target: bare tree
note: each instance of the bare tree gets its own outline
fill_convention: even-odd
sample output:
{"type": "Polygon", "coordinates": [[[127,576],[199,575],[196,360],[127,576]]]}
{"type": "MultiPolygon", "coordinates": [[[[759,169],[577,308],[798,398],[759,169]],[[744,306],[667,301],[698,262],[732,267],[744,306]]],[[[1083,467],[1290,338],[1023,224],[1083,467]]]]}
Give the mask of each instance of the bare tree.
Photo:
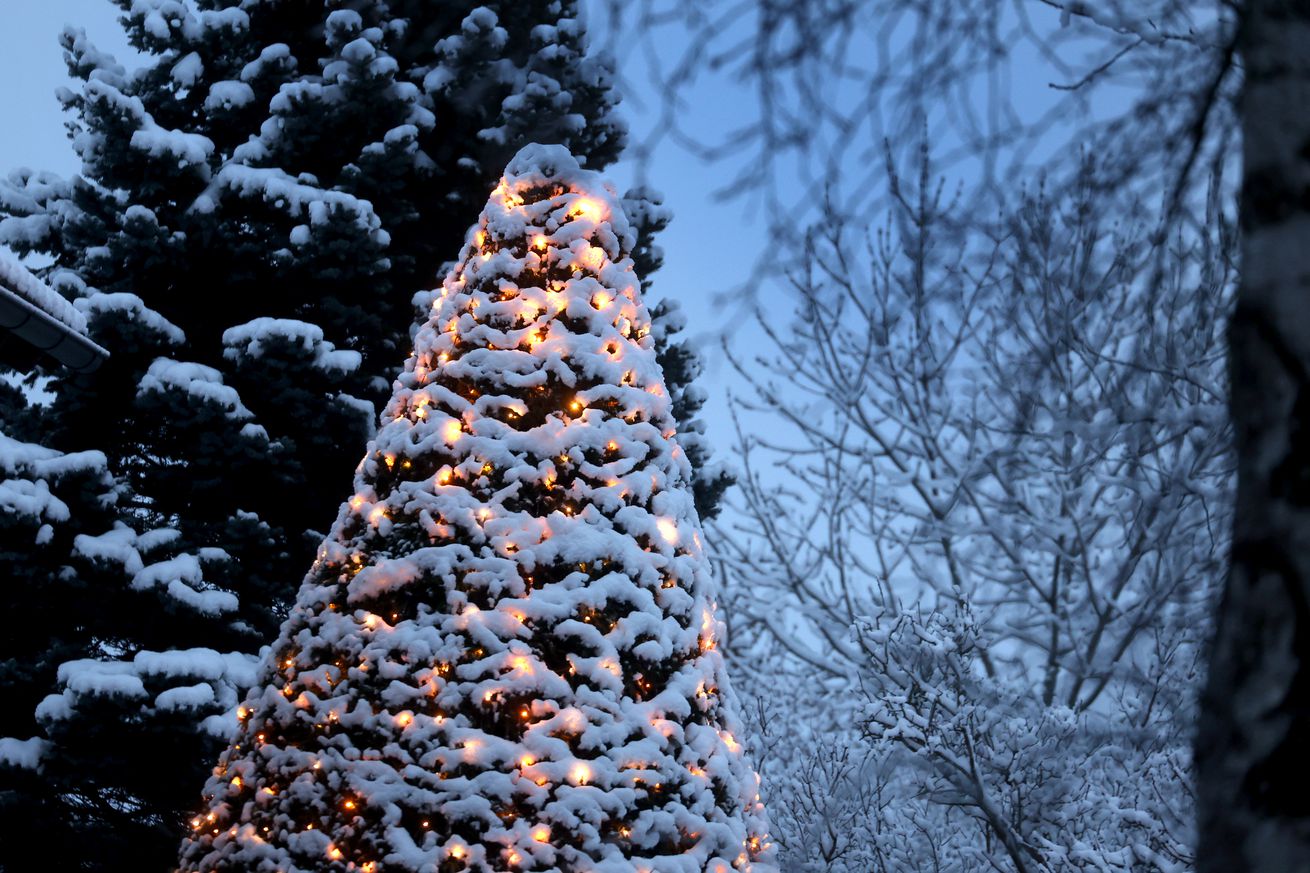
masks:
{"type": "Polygon", "coordinates": [[[626,62],[620,73],[649,77],[662,98],[659,115],[629,150],[639,158],[669,141],[725,168],[722,196],[759,199],[774,226],[772,238],[788,240],[797,223],[818,220],[822,191],[843,211],[873,221],[891,202],[881,170],[881,152],[888,141],[900,160],[911,160],[918,129],[931,136],[939,169],[977,180],[969,189],[972,215],[990,215],[998,204],[1013,206],[1014,181],[1045,172],[1055,181],[1078,176],[1080,146],[1100,154],[1099,198],[1106,208],[1125,206],[1121,192],[1186,190],[1233,156],[1236,20],[1232,0],[675,0],[600,0],[605,20],[596,28],[626,62]],[[710,79],[718,89],[735,87],[734,106],[740,125],[714,132],[693,126],[701,116],[690,111],[710,79]]]}
{"type": "MultiPolygon", "coordinates": [[[[960,203],[933,180],[925,154],[914,177],[889,172],[893,208],[885,224],[867,237],[835,212],[807,238],[803,263],[792,276],[796,314],[787,333],[762,316],[773,347],[736,365],[749,385],[739,404],[744,465],[738,525],[720,525],[717,542],[739,591],[737,640],[759,634],[810,671],[861,683],[865,704],[858,717],[875,759],[903,765],[892,789],[938,824],[933,836],[961,871],[982,862],[1011,871],[1181,869],[1192,864],[1188,751],[1201,644],[1226,542],[1229,464],[1220,337],[1233,280],[1232,235],[1216,183],[1195,220],[1165,232],[1160,208],[1112,221],[1097,208],[1097,166],[1087,165],[1084,185],[1052,195],[1030,190],[1018,210],[983,239],[954,218],[960,203]]],[[[905,831],[889,831],[876,839],[905,839],[905,831]]]]}
{"type": "MultiPolygon", "coordinates": [[[[1306,771],[1303,738],[1310,727],[1310,605],[1303,431],[1310,353],[1306,322],[1304,105],[1310,81],[1310,11],[1294,0],[851,0],[707,2],[640,0],[611,5],[615,19],[645,23],[645,46],[666,45],[669,26],[685,31],[685,53],[668,63],[648,50],[665,95],[665,111],[649,142],[671,137],[708,158],[734,161],[739,170],[724,192],[764,196],[779,232],[828,190],[828,210],[866,218],[896,204],[897,191],[878,187],[872,153],[890,138],[903,159],[905,129],[925,128],[946,167],[976,177],[970,220],[976,227],[995,205],[1013,206],[1012,183],[1039,166],[1061,181],[1071,180],[1080,142],[1100,158],[1092,186],[1100,216],[1123,215],[1143,195],[1163,196],[1162,223],[1183,233],[1154,248],[1151,287],[1198,269],[1174,247],[1205,238],[1206,225],[1185,226],[1202,182],[1236,161],[1239,116],[1244,148],[1242,291],[1231,331],[1232,411],[1238,428],[1239,486],[1231,572],[1225,589],[1199,737],[1202,863],[1206,869],[1310,870],[1310,811],[1294,775],[1306,771]],[[700,76],[724,70],[755,95],[755,115],[740,128],[712,141],[679,123],[700,76]]],[[[908,510],[917,546],[937,542],[936,587],[942,589],[996,566],[941,533],[944,521],[964,508],[980,517],[970,542],[988,542],[1012,567],[1000,590],[1026,585],[1043,607],[1026,618],[1011,597],[985,597],[965,614],[982,629],[1015,621],[1000,647],[985,634],[969,647],[991,678],[1019,664],[1042,675],[1042,697],[1092,711],[1121,678],[1105,667],[1131,655],[1149,628],[1127,617],[1153,611],[1102,609],[1109,601],[1081,594],[1095,550],[1080,540],[1089,530],[1137,535],[1115,562],[1130,578],[1161,565],[1135,557],[1170,540],[1188,543],[1195,523],[1169,513],[1181,493],[1195,496],[1184,436],[1169,443],[1172,463],[1124,464],[1142,509],[1103,524],[1074,486],[1048,506],[994,483],[1000,464],[1021,477],[1036,459],[1076,485],[1080,472],[1064,468],[1059,453],[1002,454],[975,467],[950,468],[943,460],[979,433],[953,430],[932,417],[914,428],[904,418],[937,408],[911,395],[876,411],[897,427],[879,455],[904,481],[884,490],[884,509],[908,510]],[[1046,543],[1050,565],[1035,573],[1003,547],[996,525],[1013,512],[1041,511],[1029,543],[1046,543]],[[922,465],[900,469],[907,445],[933,452],[922,465]]],[[[891,597],[897,568],[924,571],[896,548],[857,558],[847,531],[870,522],[859,454],[848,447],[850,437],[871,438],[876,430],[853,415],[822,446],[782,451],[792,490],[746,489],[756,519],[819,493],[835,504],[761,527],[782,578],[793,580],[793,598],[815,612],[848,613],[861,601],[845,594],[851,576],[863,574],[891,597]],[[847,559],[856,562],[826,577],[815,568],[847,559]],[[787,529],[796,519],[813,522],[823,535],[787,529]]],[[[830,630],[815,652],[802,634],[776,633],[811,668],[856,661],[851,641],[830,630]]],[[[1177,357],[1131,359],[1138,371],[1180,375],[1177,357]]],[[[1189,304],[1173,310],[1207,330],[1228,310],[1221,302],[1202,320],[1189,304]]],[[[1222,529],[1224,499],[1218,488],[1206,502],[1208,530],[1222,529]]],[[[1124,308],[1107,308],[1121,319],[1146,306],[1159,319],[1160,298],[1147,294],[1124,308]]],[[[954,355],[958,325],[944,324],[939,352],[954,355]]],[[[1057,325],[1032,323],[1026,335],[1046,342],[1057,325]]],[[[784,630],[786,618],[771,614],[756,629],[784,630]]],[[[1210,415],[1213,384],[1206,384],[1197,408],[1210,415]]],[[[930,393],[907,374],[887,383],[930,393]]],[[[1127,428],[1115,438],[1142,440],[1142,428],[1127,428]]],[[[1035,421],[1062,408],[1035,404],[1035,421]]],[[[1132,454],[1150,442],[1113,446],[1132,454]]],[[[792,403],[792,424],[809,416],[792,403]]],[[[1045,386],[1058,394],[1064,376],[1045,386]]]]}

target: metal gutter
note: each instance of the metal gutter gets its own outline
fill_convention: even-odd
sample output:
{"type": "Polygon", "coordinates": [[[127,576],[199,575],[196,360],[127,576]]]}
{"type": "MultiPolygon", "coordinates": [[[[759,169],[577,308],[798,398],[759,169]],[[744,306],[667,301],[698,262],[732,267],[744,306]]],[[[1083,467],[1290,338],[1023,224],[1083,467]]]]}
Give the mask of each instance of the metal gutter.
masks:
{"type": "Polygon", "coordinates": [[[107,351],[82,334],[47,313],[4,285],[0,283],[0,330],[7,330],[51,356],[60,363],[78,373],[94,372],[110,355],[107,351]]]}

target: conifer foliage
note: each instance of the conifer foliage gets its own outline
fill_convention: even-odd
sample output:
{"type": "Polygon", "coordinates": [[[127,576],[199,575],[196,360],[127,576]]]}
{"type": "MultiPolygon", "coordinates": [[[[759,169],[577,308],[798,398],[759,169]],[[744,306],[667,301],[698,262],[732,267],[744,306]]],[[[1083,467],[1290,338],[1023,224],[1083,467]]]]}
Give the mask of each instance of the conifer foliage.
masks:
{"type": "Polygon", "coordinates": [[[590,51],[575,0],[99,0],[114,4],[140,65],[123,65],[73,26],[61,38],[67,68],[78,84],[59,93],[81,169],[70,179],[22,169],[0,179],[0,243],[52,263],[41,275],[85,316],[91,335],[113,355],[93,376],[44,373],[53,404],[36,408],[0,382],[0,430],[24,447],[0,452],[0,491],[49,494],[71,508],[68,522],[6,514],[0,521],[0,575],[9,579],[0,607],[25,622],[0,649],[0,693],[15,711],[0,742],[0,867],[16,863],[31,840],[56,848],[60,869],[113,870],[129,846],[136,869],[161,869],[175,858],[196,788],[232,730],[238,697],[252,681],[257,651],[277,633],[300,577],[329,526],[411,341],[415,293],[434,284],[509,157],[528,139],[563,142],[596,169],[616,159],[625,139],[609,63],[590,51]]]}
{"type": "Polygon", "coordinates": [[[206,787],[207,802],[182,850],[183,870],[770,871],[756,782],[738,743],[734,698],[726,681],[708,564],[704,560],[687,459],[678,439],[630,252],[636,240],[619,198],[563,147],[533,145],[513,158],[436,300],[356,477],[356,492],[341,511],[240,715],[241,728],[206,787]]]}

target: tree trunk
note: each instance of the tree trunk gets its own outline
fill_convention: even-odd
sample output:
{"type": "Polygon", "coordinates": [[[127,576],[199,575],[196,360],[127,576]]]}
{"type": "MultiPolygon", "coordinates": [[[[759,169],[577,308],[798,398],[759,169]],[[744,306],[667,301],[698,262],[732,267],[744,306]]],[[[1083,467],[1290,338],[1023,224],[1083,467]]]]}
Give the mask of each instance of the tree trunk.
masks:
{"type": "Polygon", "coordinates": [[[1245,153],[1241,215],[1244,237],[1241,287],[1230,331],[1231,403],[1237,446],[1238,479],[1231,569],[1221,601],[1197,741],[1199,826],[1198,869],[1203,873],[1299,873],[1310,870],[1310,576],[1310,0],[1247,0],[1241,48],[1247,77],[1241,110],[1245,153]]]}

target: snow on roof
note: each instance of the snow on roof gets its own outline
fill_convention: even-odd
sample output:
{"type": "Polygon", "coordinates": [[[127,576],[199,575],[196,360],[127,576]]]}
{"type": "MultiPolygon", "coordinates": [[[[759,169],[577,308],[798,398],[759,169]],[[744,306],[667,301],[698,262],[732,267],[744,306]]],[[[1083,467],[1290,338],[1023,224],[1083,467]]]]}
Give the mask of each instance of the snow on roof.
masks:
{"type": "Polygon", "coordinates": [[[83,315],[75,309],[73,305],[40,280],[15,259],[0,251],[0,284],[70,328],[82,334],[87,333],[87,324],[83,315]]]}
{"type": "Polygon", "coordinates": [[[0,250],[0,329],[8,330],[72,369],[86,373],[96,368],[109,354],[88,338],[86,317],[67,300],[35,276],[13,257],[0,250]]]}

